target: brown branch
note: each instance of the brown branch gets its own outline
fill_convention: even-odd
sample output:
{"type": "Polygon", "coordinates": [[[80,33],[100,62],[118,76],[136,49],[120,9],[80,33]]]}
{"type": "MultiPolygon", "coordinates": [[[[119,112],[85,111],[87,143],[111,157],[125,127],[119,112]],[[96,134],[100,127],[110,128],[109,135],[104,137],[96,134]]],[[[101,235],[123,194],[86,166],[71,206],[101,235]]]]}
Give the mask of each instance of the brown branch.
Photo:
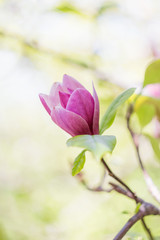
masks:
{"type": "MultiPolygon", "coordinates": [[[[143,217],[151,215],[160,215],[160,210],[154,207],[152,204],[148,203],[147,204],[146,202],[141,205],[139,210],[138,213],[137,213],[132,217],[131,217],[120,231],[115,237],[113,240],[121,240],[123,237],[130,229],[135,223],[142,219],[143,219],[143,217]]],[[[149,239],[153,239],[152,235],[150,235],[151,238],[149,239]]]]}
{"type": "MultiPolygon", "coordinates": [[[[102,157],[102,160],[101,160],[103,164],[107,170],[110,176],[113,178],[126,188],[127,191],[131,194],[133,199],[134,199],[136,203],[138,203],[138,199],[135,193],[123,182],[120,178],[115,175],[106,163],[102,157]]],[[[143,226],[150,239],[150,240],[154,240],[152,236],[151,232],[147,226],[142,216],[141,221],[143,226]]]]}
{"type": "Polygon", "coordinates": [[[143,224],[144,229],[147,233],[150,239],[154,239],[153,238],[151,231],[146,224],[143,218],[141,220],[143,224]]]}
{"type": "MultiPolygon", "coordinates": [[[[133,200],[135,200],[133,195],[132,195],[130,191],[126,190],[120,186],[112,182],[109,182],[109,185],[111,185],[111,188],[109,189],[105,189],[101,187],[103,186],[99,186],[95,188],[91,188],[87,185],[85,181],[82,177],[82,174],[81,176],[81,180],[80,180],[81,182],[88,190],[98,192],[108,192],[108,193],[112,191],[115,191],[133,200]]],[[[147,208],[149,208],[151,213],[151,208],[152,210],[153,215],[160,215],[160,209],[156,207],[156,206],[152,204],[147,202],[141,198],[137,196],[136,197],[137,203],[140,203],[144,205],[147,205],[147,208]],[[156,213],[158,214],[153,214],[156,213]]]]}
{"type": "Polygon", "coordinates": [[[145,181],[149,191],[154,198],[159,204],[160,202],[160,192],[156,185],[154,183],[152,179],[146,170],[144,166],[140,155],[139,148],[139,135],[135,133],[134,132],[131,127],[130,124],[130,119],[133,112],[133,105],[131,104],[128,109],[126,117],[127,121],[127,127],[129,131],[131,136],[136,150],[138,161],[144,176],[145,181]]]}
{"type": "Polygon", "coordinates": [[[141,214],[137,213],[137,214],[130,218],[128,221],[121,230],[114,238],[113,240],[118,240],[122,239],[122,238],[129,230],[136,222],[142,218],[141,214]]]}
{"type": "MultiPolygon", "coordinates": [[[[114,183],[110,182],[108,183],[112,186],[112,190],[114,190],[119,193],[128,197],[131,199],[135,200],[132,194],[126,190],[124,189],[120,186],[114,183]]],[[[159,216],[160,214],[160,209],[158,208],[154,205],[145,201],[141,198],[137,196],[137,202],[143,204],[148,204],[146,205],[151,207],[149,208],[155,211],[153,212],[157,212],[159,216]]]]}
{"type": "MultiPolygon", "coordinates": [[[[88,186],[83,178],[83,174],[81,173],[77,175],[78,178],[81,182],[88,190],[96,192],[108,192],[108,193],[114,190],[115,191],[133,200],[135,200],[133,195],[130,191],[126,190],[120,186],[114,183],[110,182],[108,183],[112,186],[111,187],[110,189],[103,189],[101,185],[94,188],[92,188],[88,186]]],[[[141,220],[144,228],[150,240],[154,240],[154,239],[150,230],[147,226],[143,218],[144,217],[142,213],[142,212],[135,215],[130,219],[116,236],[114,239],[115,240],[120,240],[129,230],[138,220],[141,220]]],[[[137,203],[141,203],[145,208],[145,216],[150,215],[160,215],[160,211],[157,207],[150,203],[146,202],[142,199],[138,197],[137,198],[136,197],[137,203]],[[150,210],[147,210],[148,209],[150,210]]],[[[142,207],[139,209],[143,210],[142,207]]]]}
{"type": "Polygon", "coordinates": [[[113,178],[128,190],[133,197],[133,198],[136,202],[137,204],[137,197],[135,193],[130,189],[128,185],[123,182],[118,176],[116,176],[106,163],[102,157],[102,160],[101,160],[104,166],[108,172],[109,176],[111,176],[113,178]]]}
{"type": "MultiPolygon", "coordinates": [[[[109,183],[112,187],[112,189],[121,194],[126,196],[131,199],[135,200],[134,197],[130,192],[130,191],[125,190],[125,189],[118,185],[114,183],[110,182],[109,183]]],[[[143,203],[146,202],[142,199],[138,197],[136,197],[137,203],[143,203]]]]}
{"type": "MultiPolygon", "coordinates": [[[[88,190],[96,192],[110,192],[114,190],[119,193],[128,197],[136,201],[136,203],[140,203],[144,205],[147,210],[149,207],[150,211],[146,213],[149,215],[160,215],[160,210],[155,206],[154,205],[144,201],[144,200],[136,196],[130,188],[125,184],[124,184],[122,180],[121,180],[116,176],[116,178],[115,179],[123,185],[126,189],[125,189],[118,185],[114,183],[110,182],[111,188],[109,189],[105,189],[100,185],[94,188],[90,188],[86,183],[83,177],[83,174],[81,173],[80,172],[77,176],[78,178],[81,182],[88,190]]],[[[138,214],[135,218],[133,217],[130,221],[129,219],[129,224],[127,221],[127,223],[122,229],[119,234],[124,236],[125,232],[126,230],[126,232],[133,226],[135,222],[134,223],[133,219],[137,219],[136,222],[140,219],[146,232],[147,233],[150,240],[154,240],[154,239],[150,230],[147,226],[143,218],[143,215],[140,215],[140,218],[137,218],[138,214]]],[[[107,168],[110,172],[110,173],[112,172],[112,174],[108,174],[113,177],[115,177],[115,175],[111,170],[105,162],[104,162],[107,168]]],[[[122,238],[114,238],[116,239],[120,239],[122,238]]],[[[119,237],[119,235],[115,236],[117,237],[117,236],[119,237]]]]}
{"type": "Polygon", "coordinates": [[[113,186],[111,189],[105,189],[102,187],[106,173],[106,171],[104,174],[101,180],[101,182],[98,186],[93,188],[88,186],[85,180],[84,179],[83,173],[79,172],[81,173],[79,173],[76,175],[77,179],[81,182],[83,186],[85,186],[86,189],[94,192],[108,192],[108,193],[112,191],[113,190],[113,186]]]}

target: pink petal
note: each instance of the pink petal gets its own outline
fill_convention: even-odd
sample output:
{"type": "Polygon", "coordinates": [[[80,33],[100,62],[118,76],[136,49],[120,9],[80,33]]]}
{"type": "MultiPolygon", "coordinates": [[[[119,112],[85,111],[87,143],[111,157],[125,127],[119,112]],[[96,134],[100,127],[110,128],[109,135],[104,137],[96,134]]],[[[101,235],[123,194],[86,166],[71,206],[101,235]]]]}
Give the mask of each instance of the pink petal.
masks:
{"type": "Polygon", "coordinates": [[[87,134],[91,134],[91,132],[87,123],[82,117],[78,115],[73,112],[71,112],[59,106],[58,106],[54,108],[53,108],[51,113],[51,117],[54,122],[60,127],[67,132],[72,136],[87,134]]]}
{"type": "Polygon", "coordinates": [[[82,85],[76,80],[70,76],[69,76],[66,74],[64,74],[63,79],[63,83],[62,84],[63,88],[69,89],[69,91],[72,91],[78,88],[81,88],[86,89],[82,86],[84,85],[82,85]]]}
{"type": "Polygon", "coordinates": [[[99,102],[97,94],[95,90],[94,85],[93,86],[93,93],[94,103],[94,107],[93,122],[93,134],[99,134],[99,102]]]}
{"type": "Polygon", "coordinates": [[[60,100],[62,107],[66,108],[67,103],[70,97],[70,94],[65,93],[60,91],[59,94],[60,100]]]}
{"type": "Polygon", "coordinates": [[[85,119],[89,126],[91,131],[92,131],[93,116],[94,108],[94,100],[91,94],[85,89],[79,89],[81,88],[77,89],[71,94],[71,95],[69,99],[67,104],[66,109],[79,115],[84,119],[85,119]]]}
{"type": "Polygon", "coordinates": [[[160,83],[156,83],[154,84],[150,84],[146,85],[146,88],[145,86],[142,92],[143,94],[144,95],[155,98],[160,99],[160,83]]]}
{"type": "Polygon", "coordinates": [[[52,86],[50,92],[50,97],[51,95],[54,103],[54,106],[58,105],[60,103],[59,92],[60,91],[64,92],[63,91],[63,89],[61,84],[57,82],[55,82],[52,86]]]}
{"type": "Polygon", "coordinates": [[[53,101],[52,97],[45,94],[39,94],[39,97],[44,107],[49,114],[50,115],[51,114],[51,110],[53,107],[53,101]]]}

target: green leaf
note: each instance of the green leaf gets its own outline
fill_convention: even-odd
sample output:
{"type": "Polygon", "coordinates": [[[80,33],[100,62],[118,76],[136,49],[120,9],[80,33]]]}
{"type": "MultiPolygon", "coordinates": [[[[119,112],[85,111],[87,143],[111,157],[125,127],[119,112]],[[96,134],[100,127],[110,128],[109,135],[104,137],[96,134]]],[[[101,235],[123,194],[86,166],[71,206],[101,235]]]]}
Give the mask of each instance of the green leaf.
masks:
{"type": "MultiPolygon", "coordinates": [[[[137,111],[142,111],[138,109],[140,108],[144,105],[150,105],[149,109],[148,110],[152,112],[150,113],[146,113],[149,115],[153,114],[153,108],[151,111],[151,104],[155,109],[155,114],[159,119],[160,117],[160,99],[158,99],[146,96],[139,95],[139,96],[136,101],[134,106],[134,110],[137,114],[137,111]]],[[[145,122],[145,119],[144,120],[145,122]]]]}
{"type": "Polygon", "coordinates": [[[126,215],[130,214],[130,212],[126,210],[122,211],[122,214],[128,214],[126,215]]]}
{"type": "Polygon", "coordinates": [[[156,157],[157,157],[157,158],[160,162],[160,143],[159,139],[154,138],[151,136],[147,134],[144,134],[144,136],[146,136],[149,140],[151,144],[156,157]]]}
{"type": "Polygon", "coordinates": [[[116,140],[115,136],[109,136],[91,135],[79,135],[69,139],[67,142],[67,146],[74,146],[84,148],[89,151],[93,153],[97,160],[101,159],[105,153],[109,152],[110,153],[112,152],[116,144],[116,140]]]}
{"type": "Polygon", "coordinates": [[[135,89],[136,88],[131,88],[125,91],[121,94],[111,103],[103,117],[101,121],[100,128],[100,134],[101,134],[112,125],[113,122],[116,115],[116,112],[119,106],[121,105],[134,93],[135,89]]]}
{"type": "Polygon", "coordinates": [[[138,203],[136,206],[135,213],[138,213],[141,205],[141,203],[138,203]]]}
{"type": "Polygon", "coordinates": [[[85,151],[87,150],[83,150],[76,158],[73,164],[72,172],[72,176],[74,176],[80,172],[83,168],[85,163],[85,151]]]}
{"type": "Polygon", "coordinates": [[[141,105],[136,111],[136,113],[138,117],[140,124],[142,127],[146,126],[152,119],[155,115],[156,114],[155,107],[153,105],[145,103],[146,104],[141,105]]]}
{"type": "Polygon", "coordinates": [[[158,83],[160,83],[160,59],[157,60],[153,62],[148,66],[146,70],[145,75],[143,86],[143,87],[149,84],[158,83]]]}

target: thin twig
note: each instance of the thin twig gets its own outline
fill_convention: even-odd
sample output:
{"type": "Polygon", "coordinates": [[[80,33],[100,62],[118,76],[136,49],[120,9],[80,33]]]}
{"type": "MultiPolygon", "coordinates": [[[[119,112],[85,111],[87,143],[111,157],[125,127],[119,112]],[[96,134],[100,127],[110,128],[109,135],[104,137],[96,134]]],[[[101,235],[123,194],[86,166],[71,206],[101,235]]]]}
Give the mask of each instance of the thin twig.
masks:
{"type": "Polygon", "coordinates": [[[135,223],[143,217],[144,216],[140,216],[142,215],[138,213],[136,215],[132,216],[120,231],[114,238],[113,240],[119,240],[123,238],[123,237],[135,223]]]}
{"type": "MultiPolygon", "coordinates": [[[[120,231],[115,237],[113,240],[121,240],[123,237],[130,229],[136,222],[142,219],[143,219],[143,217],[150,215],[160,215],[160,211],[159,209],[155,209],[153,205],[145,202],[146,203],[143,203],[140,207],[139,211],[135,215],[131,217],[120,231]]],[[[148,229],[150,233],[150,239],[154,239],[153,238],[149,229],[148,229]]]]}
{"type": "Polygon", "coordinates": [[[132,129],[130,125],[130,119],[133,112],[133,105],[131,104],[128,109],[126,117],[127,121],[127,127],[132,137],[133,142],[136,150],[138,161],[144,176],[145,181],[149,191],[154,198],[159,204],[160,202],[160,192],[156,185],[154,183],[152,179],[146,170],[142,161],[139,150],[139,137],[132,129]]]}
{"type": "MultiPolygon", "coordinates": [[[[124,183],[120,178],[115,175],[106,163],[103,158],[101,160],[104,166],[107,170],[109,175],[117,181],[127,189],[125,190],[128,190],[132,196],[132,198],[136,201],[134,202],[138,203],[138,199],[136,195],[127,185],[127,184],[124,183]]],[[[142,224],[145,230],[148,235],[150,240],[154,240],[153,236],[152,236],[151,232],[147,226],[143,218],[143,217],[141,218],[142,224]]]]}
{"type": "Polygon", "coordinates": [[[152,240],[153,239],[154,240],[152,235],[151,231],[146,224],[143,218],[141,220],[143,224],[142,224],[144,228],[145,231],[147,231],[147,233],[150,239],[152,240]]]}
{"type": "MultiPolygon", "coordinates": [[[[134,199],[132,194],[124,189],[120,186],[114,183],[110,182],[109,184],[112,186],[112,190],[114,190],[119,193],[128,197],[132,199],[134,199]]],[[[149,205],[153,212],[153,213],[157,212],[157,215],[160,215],[160,211],[157,207],[152,204],[146,202],[142,199],[138,197],[137,198],[138,203],[140,203],[144,205],[148,204],[147,205],[147,206],[149,205]]],[[[143,224],[144,229],[147,233],[149,237],[149,239],[153,240],[154,239],[152,235],[151,231],[146,224],[143,218],[141,218],[141,220],[143,224]]]]}
{"type": "MultiPolygon", "coordinates": [[[[142,220],[145,231],[147,228],[147,232],[149,236],[150,240],[154,240],[153,239],[150,229],[147,226],[143,218],[141,217],[144,217],[140,215],[140,218],[137,218],[137,216],[133,216],[129,221],[116,236],[114,239],[115,240],[120,240],[126,233],[135,223],[136,222],[141,219],[142,220]]],[[[96,192],[108,192],[108,193],[114,190],[117,192],[122,194],[134,200],[133,196],[130,192],[125,190],[121,187],[113,183],[111,183],[109,184],[113,187],[109,189],[104,189],[100,186],[94,188],[90,188],[86,183],[84,180],[81,180],[82,183],[88,190],[96,192]]],[[[146,202],[140,198],[137,197],[137,201],[144,204],[146,202]]]]}
{"type": "MultiPolygon", "coordinates": [[[[130,191],[126,190],[120,186],[114,183],[110,182],[109,183],[112,187],[112,189],[121,194],[126,196],[131,199],[135,200],[133,194],[130,193],[130,191]]],[[[136,198],[137,202],[137,203],[141,203],[141,204],[145,202],[144,200],[139,197],[136,198]]]]}
{"type": "MultiPolygon", "coordinates": [[[[108,193],[114,190],[115,191],[125,196],[131,198],[129,199],[135,200],[134,197],[134,196],[127,188],[127,190],[118,185],[114,183],[110,182],[108,183],[112,186],[111,187],[110,189],[105,189],[100,185],[94,188],[89,187],[86,183],[83,177],[83,174],[81,173],[80,172],[77,176],[77,177],[80,181],[88,190],[96,192],[108,192],[108,193]]],[[[120,240],[121,235],[125,236],[124,235],[135,223],[133,220],[135,219],[136,221],[141,220],[143,224],[144,229],[148,235],[148,236],[150,240],[154,240],[154,239],[150,230],[146,224],[143,218],[143,215],[140,215],[140,218],[135,217],[133,216],[129,222],[129,224],[127,221],[127,223],[118,234],[114,240],[120,240]],[[131,220],[131,225],[129,225],[130,223],[131,220]]],[[[144,201],[144,200],[137,196],[136,198],[137,202],[137,203],[141,203],[144,206],[150,209],[148,215],[160,215],[160,210],[155,206],[154,205],[144,201]]]]}
{"type": "Polygon", "coordinates": [[[135,193],[130,189],[128,185],[123,182],[118,176],[116,176],[106,163],[102,157],[102,160],[101,160],[104,166],[108,172],[109,176],[111,176],[113,178],[123,186],[132,194],[133,198],[136,202],[137,204],[137,197],[135,193]]]}

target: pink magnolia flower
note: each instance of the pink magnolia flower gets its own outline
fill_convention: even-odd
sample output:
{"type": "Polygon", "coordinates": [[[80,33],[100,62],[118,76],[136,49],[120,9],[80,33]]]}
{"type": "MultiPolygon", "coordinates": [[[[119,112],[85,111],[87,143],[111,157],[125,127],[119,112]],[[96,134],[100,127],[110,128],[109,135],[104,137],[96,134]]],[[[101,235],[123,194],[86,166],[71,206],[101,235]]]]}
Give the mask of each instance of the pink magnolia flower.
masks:
{"type": "Polygon", "coordinates": [[[52,87],[49,95],[43,94],[39,94],[40,99],[43,105],[48,113],[56,124],[72,136],[87,134],[92,135],[99,134],[99,101],[95,90],[93,85],[93,97],[89,91],[84,88],[80,83],[73,78],[67,75],[63,75],[63,84],[55,82],[52,87]]]}
{"type": "Polygon", "coordinates": [[[156,83],[154,84],[149,84],[145,86],[142,92],[143,95],[148,96],[154,98],[160,99],[160,83],[156,83]]]}

